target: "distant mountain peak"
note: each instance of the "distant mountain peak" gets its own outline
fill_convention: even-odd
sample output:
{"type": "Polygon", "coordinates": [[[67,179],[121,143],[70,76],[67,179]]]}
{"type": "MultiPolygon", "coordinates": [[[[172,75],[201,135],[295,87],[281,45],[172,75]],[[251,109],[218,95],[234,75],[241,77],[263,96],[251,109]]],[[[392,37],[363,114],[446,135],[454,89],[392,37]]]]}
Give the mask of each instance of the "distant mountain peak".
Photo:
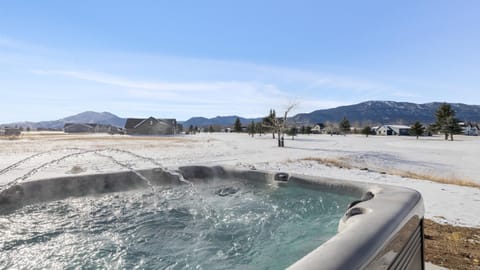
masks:
{"type": "MultiPolygon", "coordinates": [[[[338,123],[343,117],[347,117],[352,125],[400,124],[411,124],[416,121],[427,124],[435,121],[434,113],[443,102],[434,102],[419,104],[408,102],[401,102],[376,100],[370,100],[361,103],[328,109],[318,110],[308,113],[301,113],[289,118],[290,122],[294,122],[298,125],[310,125],[329,122],[338,123]]],[[[86,111],[81,113],[53,121],[33,122],[21,122],[8,124],[7,126],[16,126],[35,128],[48,128],[61,129],[65,123],[91,123],[106,124],[121,127],[125,125],[126,119],[117,116],[109,112],[86,111]]],[[[243,125],[248,125],[252,121],[257,122],[262,121],[262,117],[256,118],[245,118],[233,115],[227,116],[218,116],[211,118],[207,118],[199,116],[191,118],[181,123],[185,126],[191,125],[200,127],[215,126],[233,126],[237,117],[239,117],[243,125]]],[[[480,122],[480,105],[468,105],[460,103],[450,103],[456,112],[456,117],[462,121],[480,122]]]]}
{"type": "MultiPolygon", "coordinates": [[[[418,104],[409,102],[381,101],[368,100],[357,104],[322,110],[318,110],[305,114],[299,114],[293,117],[294,121],[302,123],[335,122],[339,122],[343,116],[347,117],[351,123],[360,125],[387,124],[411,124],[416,121],[419,121],[426,124],[435,122],[435,112],[442,102],[434,102],[422,104],[418,104]]],[[[464,121],[469,121],[480,122],[480,106],[476,105],[469,105],[458,103],[450,103],[456,112],[456,117],[464,121]]]]}
{"type": "Polygon", "coordinates": [[[104,112],[86,111],[77,114],[60,119],[51,121],[31,122],[21,122],[8,124],[8,126],[18,126],[26,128],[28,127],[36,129],[38,128],[53,129],[62,129],[65,123],[93,123],[100,124],[111,125],[119,127],[123,127],[126,121],[126,119],[117,116],[109,112],[104,112]]]}

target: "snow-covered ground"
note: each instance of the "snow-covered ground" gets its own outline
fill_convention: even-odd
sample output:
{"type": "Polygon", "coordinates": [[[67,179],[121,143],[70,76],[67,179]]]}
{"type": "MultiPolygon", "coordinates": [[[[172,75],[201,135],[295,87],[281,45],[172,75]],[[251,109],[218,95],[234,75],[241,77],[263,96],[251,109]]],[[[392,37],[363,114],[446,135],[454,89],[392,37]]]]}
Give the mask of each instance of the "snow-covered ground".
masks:
{"type": "Polygon", "coordinates": [[[173,168],[187,164],[228,165],[269,170],[284,171],[293,173],[379,183],[408,187],[418,190],[423,194],[426,210],[426,216],[437,221],[463,226],[480,227],[480,189],[413,179],[392,175],[399,172],[406,172],[452,179],[460,179],[480,183],[480,137],[457,136],[453,142],[445,141],[440,137],[421,138],[417,140],[413,137],[394,137],[349,135],[345,136],[313,135],[300,135],[293,141],[288,137],[285,141],[286,148],[278,148],[271,135],[256,136],[252,138],[245,134],[227,134],[223,133],[205,134],[171,137],[138,137],[94,134],[88,135],[68,135],[60,133],[28,133],[18,140],[0,140],[0,185],[17,182],[76,173],[88,173],[147,168],[162,166],[173,168]],[[352,165],[352,169],[342,168],[321,164],[308,158],[321,158],[331,160],[339,160],[344,164],[352,165]]]}

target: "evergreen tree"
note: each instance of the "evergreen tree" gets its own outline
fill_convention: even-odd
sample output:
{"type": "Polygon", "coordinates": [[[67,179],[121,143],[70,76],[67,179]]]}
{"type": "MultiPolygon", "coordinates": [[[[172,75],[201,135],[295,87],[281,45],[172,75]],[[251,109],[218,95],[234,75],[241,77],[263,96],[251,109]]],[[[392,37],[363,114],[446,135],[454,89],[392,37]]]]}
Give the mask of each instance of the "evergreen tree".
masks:
{"type": "Polygon", "coordinates": [[[257,122],[255,125],[255,130],[260,136],[264,133],[263,126],[261,122],[257,122]]]}
{"type": "Polygon", "coordinates": [[[253,120],[252,120],[251,124],[247,127],[248,133],[250,135],[253,137],[254,137],[255,131],[255,124],[253,120]]]}
{"type": "Polygon", "coordinates": [[[307,126],[305,131],[307,135],[308,134],[311,134],[312,133],[311,129],[312,131],[312,127],[311,126],[307,126]]]}
{"type": "Polygon", "coordinates": [[[234,124],[234,131],[236,132],[240,132],[242,131],[242,127],[241,122],[239,117],[237,117],[234,124]]]}
{"type": "Polygon", "coordinates": [[[432,136],[434,133],[438,132],[438,131],[435,124],[431,124],[427,126],[426,129],[428,136],[432,136]]]}
{"type": "Polygon", "coordinates": [[[278,119],[276,118],[276,114],[275,110],[271,109],[270,110],[269,115],[263,118],[262,124],[265,126],[269,128],[272,133],[272,138],[275,139],[275,133],[277,132],[278,126],[278,119]]]}
{"type": "Polygon", "coordinates": [[[194,132],[194,128],[193,125],[190,125],[188,131],[189,134],[192,134],[194,132]]]}
{"type": "Polygon", "coordinates": [[[349,120],[345,117],[344,117],[340,123],[339,125],[339,129],[344,133],[345,136],[350,130],[350,126],[351,128],[349,120]]]}
{"type": "Polygon", "coordinates": [[[372,130],[370,126],[367,126],[363,128],[361,132],[362,134],[366,135],[367,138],[371,133],[372,135],[372,130]]]}
{"type": "Polygon", "coordinates": [[[417,121],[411,126],[410,130],[410,134],[417,137],[416,138],[418,141],[419,136],[423,135],[424,131],[425,133],[425,128],[421,123],[417,121]]]}
{"type": "Polygon", "coordinates": [[[454,134],[459,134],[462,132],[462,128],[460,127],[458,119],[457,119],[453,117],[448,117],[445,122],[445,125],[442,131],[447,134],[450,134],[450,140],[452,141],[454,140],[453,137],[454,134]]]}
{"type": "MultiPolygon", "coordinates": [[[[448,126],[447,128],[448,123],[447,122],[449,118],[454,119],[455,115],[455,111],[453,109],[450,104],[444,103],[436,110],[435,114],[436,118],[435,129],[439,131],[444,134],[445,138],[445,140],[448,140],[449,130],[448,126]]],[[[455,121],[451,120],[449,121],[452,123],[455,121]]],[[[453,141],[453,134],[452,136],[451,135],[453,141]]]]}
{"type": "Polygon", "coordinates": [[[288,135],[291,136],[292,136],[292,140],[294,140],[294,138],[297,134],[298,133],[298,129],[295,127],[293,127],[288,130],[288,135]]]}
{"type": "Polygon", "coordinates": [[[306,127],[303,125],[300,130],[300,132],[302,135],[306,133],[306,127]]]}
{"type": "Polygon", "coordinates": [[[209,133],[213,133],[214,131],[214,129],[212,125],[210,125],[208,129],[208,130],[209,133]]]}

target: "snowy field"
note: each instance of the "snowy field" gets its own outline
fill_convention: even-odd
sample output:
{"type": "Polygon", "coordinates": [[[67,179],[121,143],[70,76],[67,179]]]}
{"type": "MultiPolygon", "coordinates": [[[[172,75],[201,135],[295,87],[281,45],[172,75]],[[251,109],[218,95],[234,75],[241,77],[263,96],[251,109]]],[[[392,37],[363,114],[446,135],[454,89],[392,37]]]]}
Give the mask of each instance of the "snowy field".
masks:
{"type": "Polygon", "coordinates": [[[397,175],[409,174],[424,175],[453,180],[465,180],[480,184],[480,137],[456,136],[454,142],[444,141],[442,137],[430,137],[417,140],[413,137],[394,137],[349,135],[345,136],[313,135],[299,135],[293,142],[289,137],[285,141],[285,148],[278,148],[271,135],[256,136],[252,138],[245,134],[206,133],[173,137],[136,137],[117,135],[68,135],[61,133],[32,133],[23,134],[21,139],[14,140],[0,139],[0,185],[55,176],[148,168],[162,166],[174,169],[179,166],[195,164],[212,165],[231,165],[239,167],[276,171],[283,171],[292,173],[395,185],[416,189],[422,193],[426,208],[426,217],[438,222],[471,227],[480,227],[480,189],[413,179],[397,175]],[[316,160],[329,161],[325,164],[316,160]],[[331,166],[337,161],[336,166],[331,166]]]}

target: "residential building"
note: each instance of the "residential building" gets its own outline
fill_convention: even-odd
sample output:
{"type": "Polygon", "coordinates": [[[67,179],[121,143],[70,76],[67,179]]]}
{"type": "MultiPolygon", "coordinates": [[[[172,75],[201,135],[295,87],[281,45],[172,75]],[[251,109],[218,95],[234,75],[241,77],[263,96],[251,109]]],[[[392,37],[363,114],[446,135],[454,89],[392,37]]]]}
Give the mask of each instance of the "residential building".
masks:
{"type": "Polygon", "coordinates": [[[0,128],[0,136],[19,136],[21,134],[21,130],[18,128],[10,128],[6,127],[4,128],[0,128]]]}
{"type": "Polygon", "coordinates": [[[177,134],[177,124],[176,119],[157,119],[153,117],[150,117],[145,119],[135,118],[128,118],[125,125],[125,129],[127,134],[134,135],[173,135],[177,134]]]}
{"type": "Polygon", "coordinates": [[[315,134],[319,134],[324,133],[325,127],[326,126],[322,123],[319,123],[315,124],[311,130],[312,133],[315,134]]]}
{"type": "Polygon", "coordinates": [[[383,125],[378,128],[376,128],[376,134],[378,135],[382,135],[391,136],[389,135],[398,136],[406,136],[410,135],[410,128],[409,126],[399,125],[383,125]]]}
{"type": "Polygon", "coordinates": [[[66,123],[63,129],[65,133],[121,133],[121,128],[116,127],[111,125],[107,125],[92,123],[66,123]]]}

